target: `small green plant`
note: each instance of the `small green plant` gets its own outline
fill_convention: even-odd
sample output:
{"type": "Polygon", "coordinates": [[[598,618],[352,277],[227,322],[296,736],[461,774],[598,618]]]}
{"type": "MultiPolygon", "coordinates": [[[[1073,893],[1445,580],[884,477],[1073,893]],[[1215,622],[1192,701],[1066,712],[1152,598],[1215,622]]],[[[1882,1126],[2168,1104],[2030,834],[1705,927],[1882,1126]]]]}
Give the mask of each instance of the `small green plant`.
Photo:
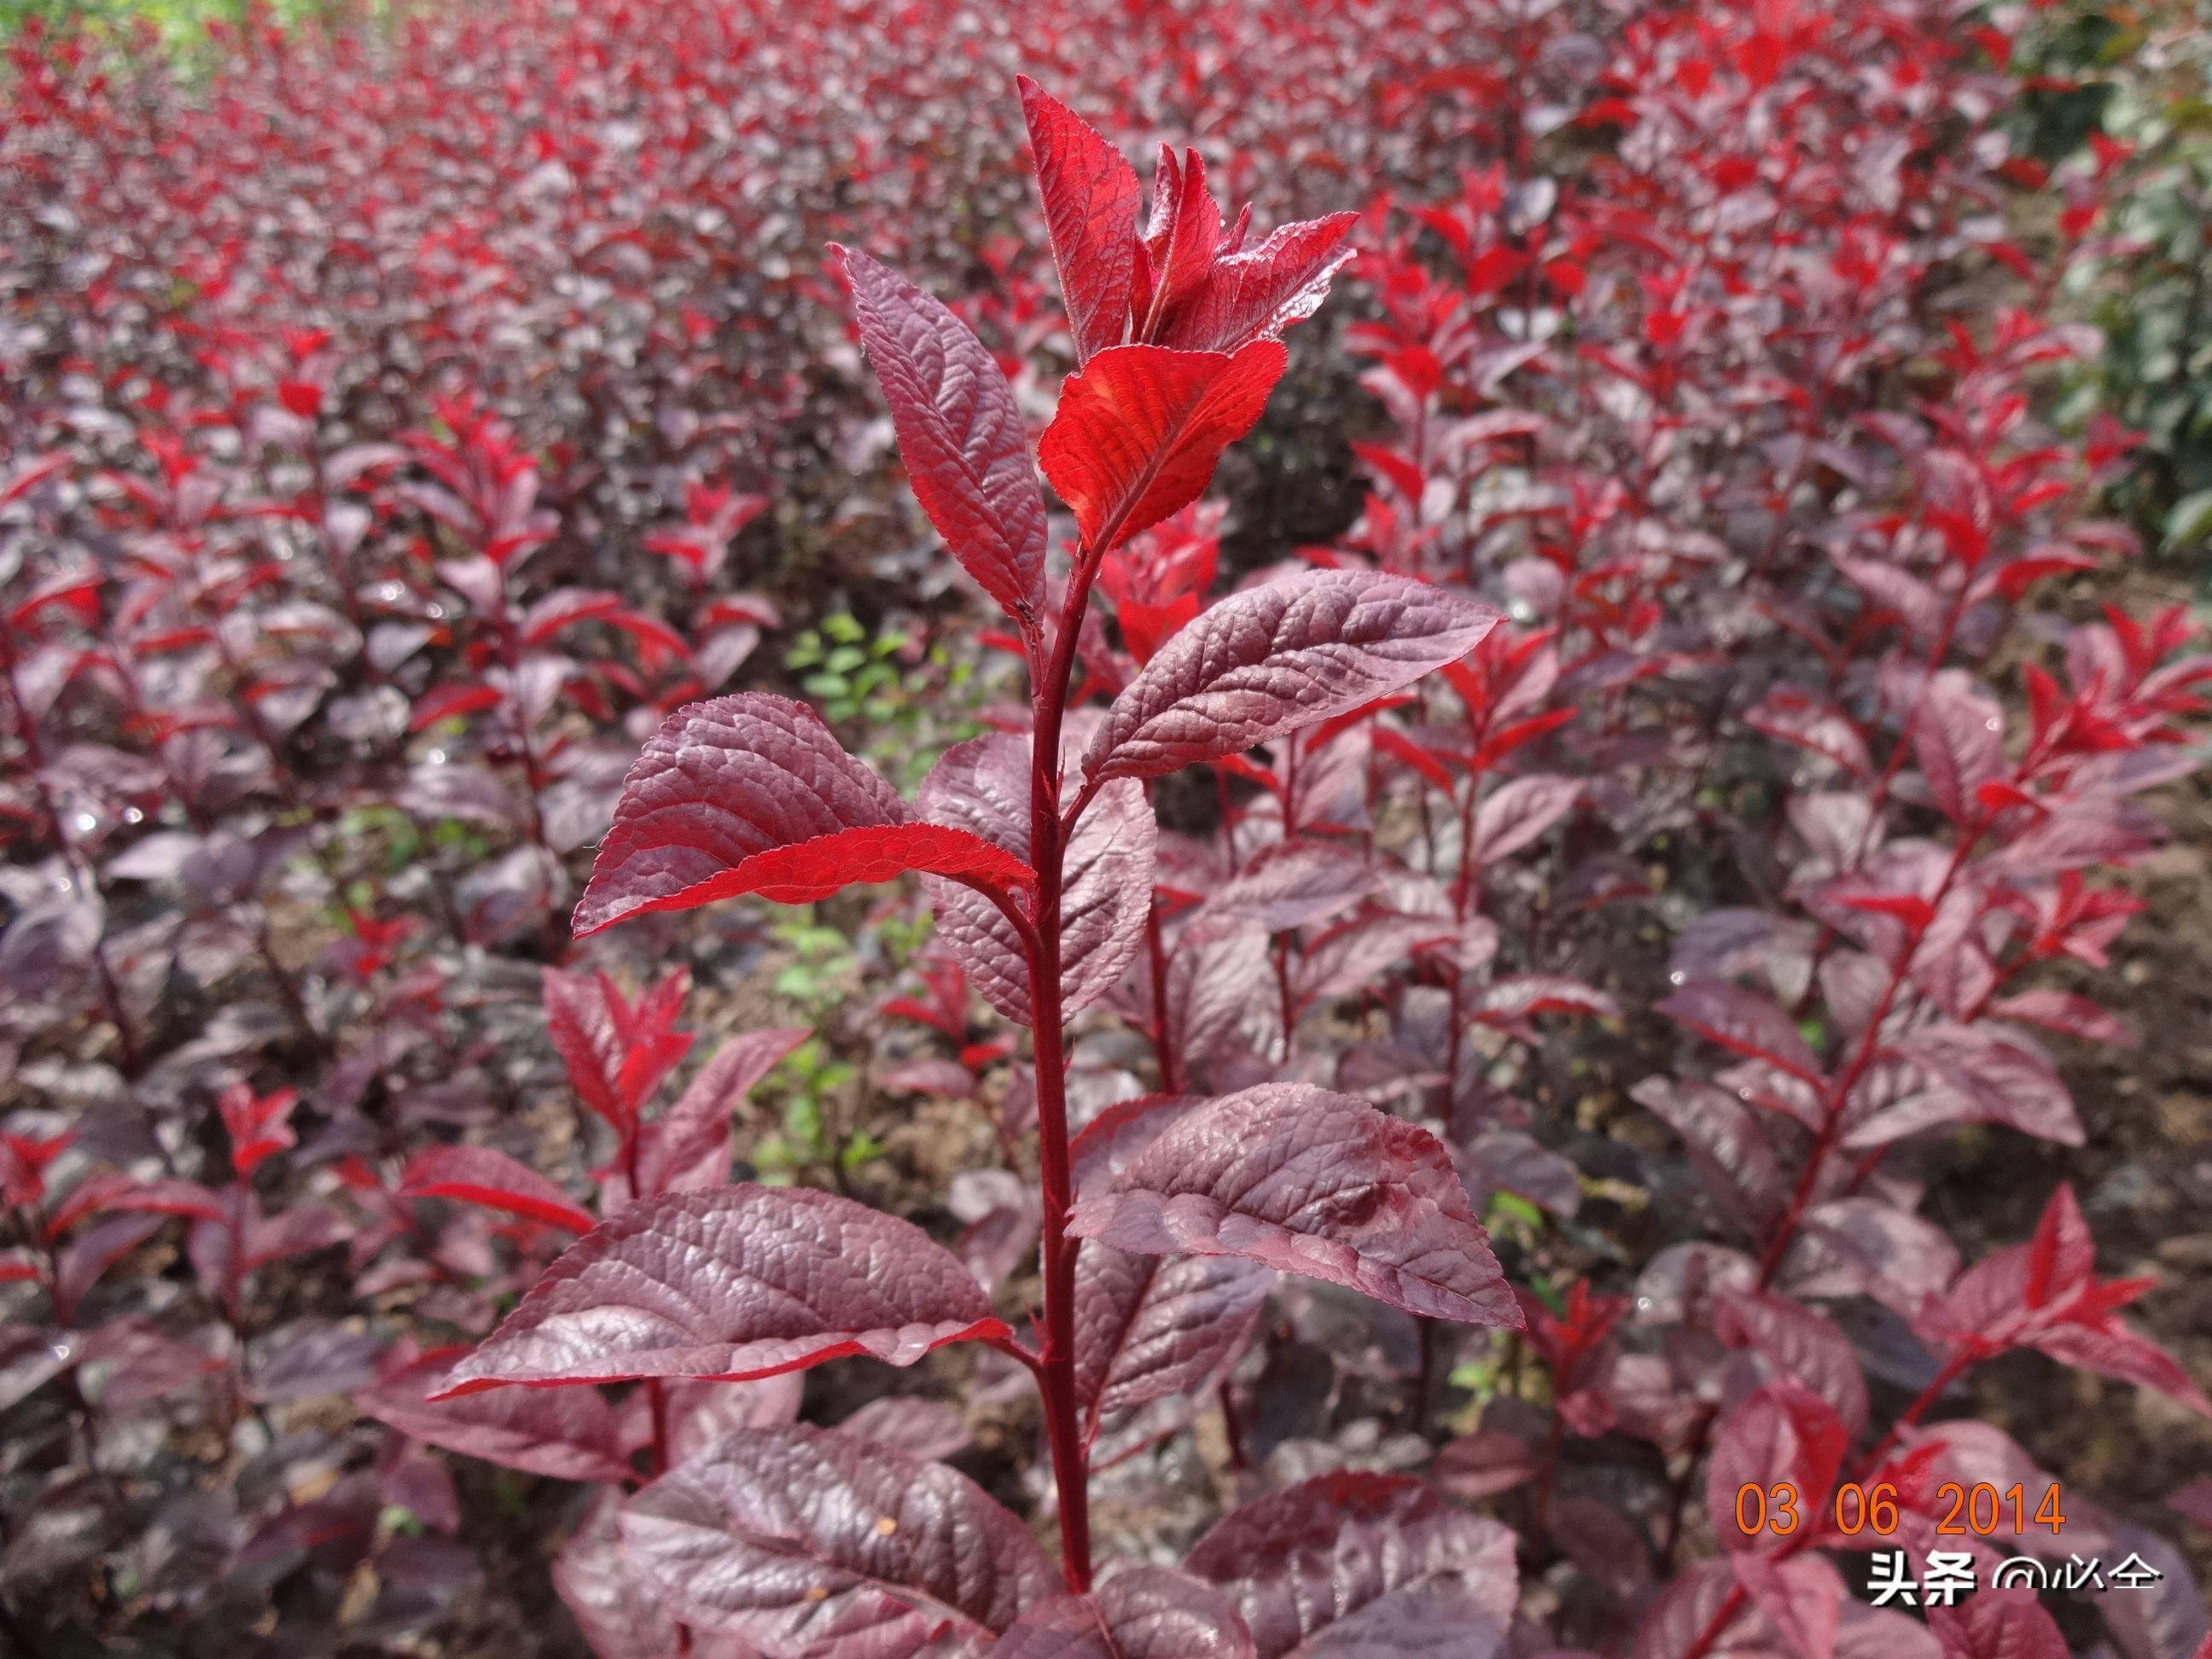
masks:
{"type": "Polygon", "coordinates": [[[784,665],[831,722],[864,731],[863,754],[908,788],[917,784],[945,747],[978,734],[981,728],[966,712],[976,700],[977,666],[968,653],[957,654],[942,641],[925,645],[913,633],[897,626],[886,626],[873,635],[849,612],[837,611],[798,635],[785,653],[784,665]]]}

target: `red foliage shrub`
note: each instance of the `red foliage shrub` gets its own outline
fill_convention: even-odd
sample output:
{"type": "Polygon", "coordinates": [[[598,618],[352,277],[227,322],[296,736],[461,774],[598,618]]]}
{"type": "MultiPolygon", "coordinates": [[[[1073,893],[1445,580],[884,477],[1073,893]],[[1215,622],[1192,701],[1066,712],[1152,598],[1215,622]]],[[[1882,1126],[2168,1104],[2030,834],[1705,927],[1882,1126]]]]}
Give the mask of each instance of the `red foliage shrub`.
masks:
{"type": "Polygon", "coordinates": [[[1974,1124],[2077,1146],[2087,1131],[2044,1034],[2112,1043],[2126,1028],[2051,965],[2098,966],[2136,903],[2114,875],[2160,837],[2144,793],[2187,774],[2209,659],[2179,615],[2093,618],[2058,596],[2131,545],[2095,512],[2128,434],[2050,424],[2048,375],[2095,341],[2039,313],[2065,253],[2006,240],[2003,45],[1915,4],[1682,8],[1091,8],[1032,39],[1003,19],[705,5],[459,13],[372,40],[245,30],[205,86],[33,33],[16,45],[6,122],[4,684],[9,726],[0,1412],[0,1631],[18,1646],[177,1626],[185,1651],[398,1651],[430,1632],[537,1641],[487,1582],[499,1498],[465,1459],[581,1488],[521,1531],[599,1654],[936,1655],[2065,1654],[2060,1624],[1998,1580],[2057,1590],[2079,1554],[2155,1570],[2071,1610],[2126,1659],[2185,1659],[2206,1620],[2179,1551],[2059,1484],[1996,1425],[1945,1413],[1975,1367],[2021,1348],[2212,1407],[2121,1311],[2148,1283],[2101,1279],[2081,1209],[2062,1185],[2032,1237],[1972,1263],[1920,1204],[1932,1156],[1974,1124]],[[940,645],[1002,657],[910,800],[804,702],[729,684],[802,586],[770,542],[860,580],[853,541],[902,533],[817,460],[868,474],[894,447],[927,526],[1003,618],[980,628],[926,583],[940,645]],[[880,902],[836,899],[870,996],[827,1035],[891,1093],[954,1103],[997,1144],[872,1176],[856,1127],[769,1182],[753,1091],[809,1063],[811,1031],[743,1021],[692,1066],[691,975],[725,988],[761,958],[758,910],[890,882],[880,902]],[[1312,545],[1225,548],[1217,468],[1255,434],[1370,475],[1357,523],[1312,545]],[[1333,361],[1317,311],[1351,276],[1342,337],[1372,404],[1262,426],[1279,383],[1316,408],[1333,361]],[[930,1386],[837,1412],[799,1373],[854,1355],[921,1370],[930,1386]],[[1207,149],[1162,147],[1149,201],[1117,138],[1197,130],[1207,149]],[[1345,210],[1261,230],[1222,209],[1208,173],[1273,210],[1345,210]],[[1093,1540],[1095,1494],[1164,1518],[1093,1540]],[[1012,67],[1082,89],[1103,137],[1012,67]],[[1202,1505],[1175,1488],[1217,1443],[1202,1505]]]}

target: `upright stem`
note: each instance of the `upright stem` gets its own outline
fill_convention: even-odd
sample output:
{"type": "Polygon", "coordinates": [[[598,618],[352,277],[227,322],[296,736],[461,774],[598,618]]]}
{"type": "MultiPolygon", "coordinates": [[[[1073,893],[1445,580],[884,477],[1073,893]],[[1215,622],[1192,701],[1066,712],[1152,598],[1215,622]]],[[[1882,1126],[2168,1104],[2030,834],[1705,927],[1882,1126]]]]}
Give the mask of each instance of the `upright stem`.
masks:
{"type": "Polygon", "coordinates": [[[1074,1290],[1079,1243],[1066,1233],[1073,1200],[1066,1115],[1060,959],[1060,901],[1065,842],[1060,811],[1060,737],[1074,652],[1097,562],[1088,549],[1079,549],[1046,670],[1033,688],[1030,855],[1037,878],[1033,931],[1029,946],[1042,1213],[1042,1346],[1036,1366],[1057,1492],[1065,1578],[1071,1590],[1080,1594],[1091,1585],[1087,1449],[1079,1426],[1075,1382],[1074,1290]]]}
{"type": "Polygon", "coordinates": [[[1166,1094],[1180,1093],[1180,1081],[1167,1009],[1167,958],[1158,901],[1156,897],[1147,899],[1146,941],[1152,990],[1153,1046],[1160,1091],[1166,1094]]]}

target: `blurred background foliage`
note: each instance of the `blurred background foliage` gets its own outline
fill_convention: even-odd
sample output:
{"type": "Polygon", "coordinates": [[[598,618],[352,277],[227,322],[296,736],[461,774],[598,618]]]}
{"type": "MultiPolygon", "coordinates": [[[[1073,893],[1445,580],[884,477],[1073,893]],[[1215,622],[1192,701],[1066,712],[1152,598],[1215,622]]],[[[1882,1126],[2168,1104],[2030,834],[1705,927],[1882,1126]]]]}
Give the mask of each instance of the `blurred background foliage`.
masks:
{"type": "Polygon", "coordinates": [[[2094,254],[2072,269],[2063,298],[2106,333],[2107,346],[2087,390],[2145,437],[2126,503],[2152,544],[2167,556],[2191,562],[2208,583],[2212,577],[2212,11],[2200,0],[2149,0],[2126,6],[2081,1],[2050,7],[2014,61],[2023,85],[2020,116],[2026,149],[2061,173],[2070,164],[2106,169],[2096,191],[2103,211],[2090,240],[2094,254]]]}
{"type": "MultiPolygon", "coordinates": [[[[2076,407],[2108,409],[2145,435],[2120,506],[2134,519],[2157,554],[2191,568],[2212,598],[2212,0],[2034,0],[2038,21],[2022,35],[2011,63],[2021,88],[2013,130],[2017,151],[2051,171],[2053,216],[2063,211],[2063,182],[2093,172],[2101,213],[2058,297],[2105,332],[2108,349],[2079,386],[2076,407]]],[[[34,20],[49,26],[75,22],[166,52],[185,67],[226,46],[250,17],[288,27],[384,20],[420,0],[0,0],[0,39],[34,20]]],[[[856,704],[884,688],[855,685],[856,704]]],[[[876,662],[872,673],[887,677],[892,665],[876,662]]]]}

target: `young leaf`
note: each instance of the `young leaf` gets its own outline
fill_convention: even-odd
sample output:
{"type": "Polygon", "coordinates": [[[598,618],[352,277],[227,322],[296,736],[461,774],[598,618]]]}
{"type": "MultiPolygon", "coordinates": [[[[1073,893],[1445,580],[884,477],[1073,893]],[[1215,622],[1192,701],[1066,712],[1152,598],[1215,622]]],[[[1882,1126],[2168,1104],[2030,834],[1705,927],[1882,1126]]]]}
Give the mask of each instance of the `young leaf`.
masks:
{"type": "Polygon", "coordinates": [[[1220,1520],[1191,1550],[1185,1565],[1190,1572],[1233,1590],[1261,1659],[1333,1652],[1332,1632],[1351,1637],[1348,1620],[1386,1620],[1392,1642],[1365,1648],[1349,1643],[1345,1652],[1448,1652],[1478,1656],[1496,1650],[1512,1617],[1519,1593],[1513,1536],[1504,1526],[1443,1501],[1433,1490],[1404,1475],[1346,1472],[1319,1476],[1249,1503],[1220,1520]]]}
{"type": "Polygon", "coordinates": [[[1492,1255],[1445,1148],[1429,1133],[1348,1097],[1303,1085],[1268,1084],[1219,1098],[1180,1119],[1137,1153],[1109,1186],[1080,1196],[1069,1231],[1130,1253],[1241,1256],[1273,1268],[1348,1285],[1410,1312],[1474,1323],[1521,1328],[1522,1314],[1492,1255]]]}
{"type": "Polygon", "coordinates": [[[1102,351],[1063,386],[1059,408],[1039,444],[1038,459],[1047,477],[1073,512],[1089,557],[1097,557],[1195,501],[1204,492],[1224,449],[1243,436],[1257,419],[1285,362],[1285,350],[1279,342],[1259,339],[1234,353],[1178,351],[1155,345],[1118,346],[1102,351]]]}
{"type": "Polygon", "coordinates": [[[506,1155],[486,1147],[456,1146],[428,1149],[410,1159],[396,1189],[398,1196],[408,1198],[440,1197],[479,1205],[579,1233],[588,1232],[598,1222],[590,1213],[569,1200],[556,1185],[506,1155]]]}
{"type": "Polygon", "coordinates": [[[1079,117],[1025,76],[1017,76],[1024,114],[1035,159],[1035,169],[1079,365],[1121,342],[1128,324],[1132,268],[1140,189],[1137,175],[1124,156],[1079,117]]]}
{"type": "Polygon", "coordinates": [[[731,1118],[741,1099],[811,1033],[805,1028],[773,1028],[739,1034],[724,1043],[691,1079],[673,1105],[647,1126],[639,1151],[639,1178],[643,1195],[704,1190],[726,1185],[731,1171],[731,1118]]]}
{"type": "Polygon", "coordinates": [[[1233,757],[1260,743],[1360,707],[1467,654],[1496,625],[1498,613],[1406,577],[1339,570],[1311,573],[1235,593],[1205,612],[1171,640],[1114,702],[1084,758],[1089,784],[1112,778],[1155,776],[1197,763],[1233,757]]]}
{"type": "Polygon", "coordinates": [[[851,284],[856,323],[888,402],[914,494],[955,556],[994,599],[1025,627],[1033,623],[1042,605],[1047,519],[1018,406],[998,363],[966,325],[937,301],[872,258],[831,245],[851,284]]]}
{"type": "Polygon", "coordinates": [[[914,869],[1010,890],[1030,884],[1033,876],[1019,860],[967,831],[913,822],[906,805],[883,779],[843,750],[822,720],[801,703],[750,692],[692,705],[668,717],[632,767],[573,924],[580,938],[641,913],[690,908],[741,893],[757,893],[780,902],[808,902],[857,883],[880,882],[914,869]]]}
{"type": "Polygon", "coordinates": [[[1218,1588],[1169,1569],[1140,1565],[1119,1573],[1086,1595],[1057,1597],[1027,1612],[988,1652],[991,1659],[1256,1659],[1256,1649],[1232,1598],[1218,1588]]]}
{"type": "Polygon", "coordinates": [[[1164,319],[1158,335],[1160,344],[1187,350],[1232,351],[1254,340],[1279,335],[1291,324],[1311,316],[1322,302],[1334,273],[1355,256],[1343,243],[1358,215],[1346,211],[1320,219],[1283,225],[1255,247],[1217,258],[1201,286],[1164,319]]]}
{"type": "Polygon", "coordinates": [[[432,1401],[464,1348],[436,1350],[352,1395],[361,1411],[422,1442],[513,1468],[562,1480],[617,1484],[634,1478],[623,1450],[617,1413],[603,1395],[591,1389],[520,1389],[432,1401]]]}
{"type": "Polygon", "coordinates": [[[946,1342],[1006,1336],[980,1287],[957,1259],[913,1224],[820,1190],[743,1185],[702,1193],[671,1194],[637,1201],[567,1250],[489,1338],[452,1372],[441,1400],[514,1382],[540,1387],[654,1376],[739,1379],[764,1376],[859,1353],[903,1366],[946,1342]]]}
{"type": "MultiPolygon", "coordinates": [[[[1060,904],[1062,1011],[1069,1018],[1113,988],[1141,945],[1152,890],[1158,827],[1141,784],[1128,779],[1103,789],[1074,828],[1063,853],[1060,904]]],[[[1024,736],[997,732],[947,749],[922,786],[915,807],[928,820],[967,830],[1026,866],[1030,858],[1030,744],[1024,736]]],[[[941,941],[965,969],[976,990],[1000,1012],[1021,1025],[1030,1023],[1029,975],[1020,936],[998,906],[972,889],[940,878],[925,877],[941,941]]]]}
{"type": "Polygon", "coordinates": [[[770,1655],[910,1652],[945,1624],[969,1638],[1006,1632],[1025,1609],[1054,1595],[1059,1578],[1021,1522],[964,1476],[859,1437],[797,1425],[738,1431],[648,1486],[628,1504],[620,1520],[625,1550],[642,1574],[690,1623],[748,1639],[770,1655]]]}

